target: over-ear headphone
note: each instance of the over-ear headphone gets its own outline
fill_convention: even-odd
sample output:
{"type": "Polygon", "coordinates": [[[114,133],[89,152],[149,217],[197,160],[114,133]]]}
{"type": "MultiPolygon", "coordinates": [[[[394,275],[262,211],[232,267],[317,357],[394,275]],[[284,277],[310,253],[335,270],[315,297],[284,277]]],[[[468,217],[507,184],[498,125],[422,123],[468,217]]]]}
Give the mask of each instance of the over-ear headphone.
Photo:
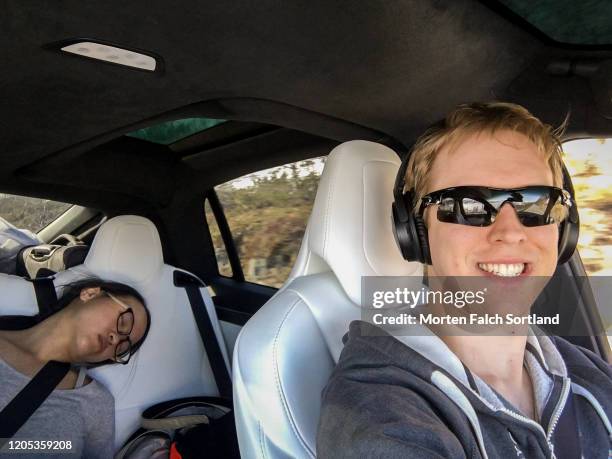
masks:
{"type": "Polygon", "coordinates": [[[568,217],[559,225],[558,258],[558,264],[563,264],[571,258],[577,246],[579,235],[579,217],[573,185],[569,174],[564,164],[562,169],[563,175],[563,188],[570,193],[570,204],[568,217]]]}
{"type": "MultiPolygon", "coordinates": [[[[393,190],[394,198],[392,209],[394,235],[403,257],[408,261],[415,261],[432,265],[427,229],[422,218],[414,214],[415,198],[414,190],[404,191],[406,171],[410,157],[410,151],[403,158],[397,174],[393,190]]],[[[579,233],[579,218],[573,186],[567,170],[563,164],[563,188],[569,192],[571,198],[568,217],[561,222],[559,226],[558,257],[558,264],[562,264],[569,260],[573,254],[577,245],[579,233]]]]}

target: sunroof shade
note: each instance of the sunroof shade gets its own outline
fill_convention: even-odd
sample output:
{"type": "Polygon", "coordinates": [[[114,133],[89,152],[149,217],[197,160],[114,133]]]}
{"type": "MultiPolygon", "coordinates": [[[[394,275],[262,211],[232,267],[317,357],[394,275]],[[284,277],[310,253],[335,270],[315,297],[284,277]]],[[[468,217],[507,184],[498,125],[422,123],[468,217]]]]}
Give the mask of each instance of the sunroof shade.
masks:
{"type": "Polygon", "coordinates": [[[498,0],[503,4],[555,41],[569,44],[588,45],[612,45],[612,0],[542,0],[538,1],[528,0],[498,0]]]}
{"type": "Polygon", "coordinates": [[[187,118],[163,123],[153,126],[145,128],[127,134],[125,135],[160,144],[167,145],[171,144],[177,141],[225,122],[225,120],[205,118],[187,118]]]}

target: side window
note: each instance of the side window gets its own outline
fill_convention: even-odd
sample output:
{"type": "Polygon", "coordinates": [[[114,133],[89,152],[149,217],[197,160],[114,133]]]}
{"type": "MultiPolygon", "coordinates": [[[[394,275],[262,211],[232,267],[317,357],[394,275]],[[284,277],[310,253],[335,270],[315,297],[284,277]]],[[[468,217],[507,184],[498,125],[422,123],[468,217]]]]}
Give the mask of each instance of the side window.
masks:
{"type": "Polygon", "coordinates": [[[579,211],[580,223],[580,232],[578,250],[588,276],[612,276],[612,270],[612,139],[583,139],[566,142],[563,147],[565,154],[564,162],[571,176],[575,191],[579,211]]]}
{"type": "Polygon", "coordinates": [[[0,194],[0,273],[16,274],[16,259],[19,252],[22,247],[41,244],[41,240],[36,233],[42,229],[71,207],[71,204],[61,203],[44,199],[31,198],[6,194],[0,194]]]}
{"type": "Polygon", "coordinates": [[[572,179],[579,211],[580,227],[578,250],[585,269],[590,278],[590,283],[609,343],[612,348],[612,310],[609,306],[610,290],[609,277],[612,273],[612,139],[580,139],[563,144],[565,155],[564,161],[572,179]]]}
{"type": "Polygon", "coordinates": [[[39,231],[56,219],[73,205],[50,200],[26,197],[7,194],[0,194],[0,217],[10,224],[19,229],[26,230],[35,233],[39,231]]]}
{"type": "Polygon", "coordinates": [[[244,276],[247,281],[274,287],[280,287],[288,276],[295,261],[313,204],[325,158],[314,158],[256,172],[217,186],[215,190],[219,198],[236,246],[244,276]]]}
{"type": "Polygon", "coordinates": [[[214,248],[219,272],[222,276],[231,277],[233,276],[233,272],[230,263],[227,251],[217,222],[208,199],[205,200],[205,214],[212,240],[214,248]]]}

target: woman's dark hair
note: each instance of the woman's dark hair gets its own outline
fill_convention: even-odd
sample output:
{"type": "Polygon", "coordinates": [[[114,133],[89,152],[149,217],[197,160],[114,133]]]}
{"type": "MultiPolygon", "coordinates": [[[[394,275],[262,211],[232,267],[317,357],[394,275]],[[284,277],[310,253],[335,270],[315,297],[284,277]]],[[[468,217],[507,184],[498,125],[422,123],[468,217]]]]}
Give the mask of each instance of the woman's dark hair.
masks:
{"type": "MultiPolygon", "coordinates": [[[[63,294],[58,300],[50,315],[60,310],[66,307],[74,300],[79,297],[82,290],[88,288],[94,288],[98,287],[102,290],[117,296],[130,296],[135,298],[143,305],[147,319],[146,327],[142,338],[137,342],[132,344],[131,355],[136,352],[144,341],[149,331],[151,323],[151,317],[145,301],[141,294],[136,290],[130,286],[121,283],[103,280],[96,278],[87,278],[63,286],[63,294]]],[[[113,361],[104,361],[94,365],[110,363],[116,363],[113,361]]],[[[39,319],[42,321],[48,316],[39,319]]]]}

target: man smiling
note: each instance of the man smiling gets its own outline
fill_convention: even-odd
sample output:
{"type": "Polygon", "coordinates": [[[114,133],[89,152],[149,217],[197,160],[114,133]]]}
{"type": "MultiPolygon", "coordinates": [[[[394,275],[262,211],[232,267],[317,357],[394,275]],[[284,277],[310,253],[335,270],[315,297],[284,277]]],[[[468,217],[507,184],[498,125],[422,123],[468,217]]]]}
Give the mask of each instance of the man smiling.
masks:
{"type": "MultiPolygon", "coordinates": [[[[323,393],[317,448],[318,457],[445,457],[607,458],[611,448],[612,372],[609,365],[589,351],[556,337],[534,336],[527,325],[516,327],[502,337],[471,333],[449,333],[447,328],[423,327],[397,339],[366,322],[352,322],[341,357],[323,393]]],[[[506,293],[505,303],[512,303],[527,279],[550,279],[559,261],[560,227],[576,207],[563,184],[560,141],[553,130],[518,105],[499,103],[460,105],[439,124],[427,131],[413,146],[405,176],[406,211],[414,218],[419,248],[406,258],[425,262],[428,279],[468,276],[495,282],[506,293]]],[[[404,255],[409,252],[401,225],[395,225],[404,255]]]]}

